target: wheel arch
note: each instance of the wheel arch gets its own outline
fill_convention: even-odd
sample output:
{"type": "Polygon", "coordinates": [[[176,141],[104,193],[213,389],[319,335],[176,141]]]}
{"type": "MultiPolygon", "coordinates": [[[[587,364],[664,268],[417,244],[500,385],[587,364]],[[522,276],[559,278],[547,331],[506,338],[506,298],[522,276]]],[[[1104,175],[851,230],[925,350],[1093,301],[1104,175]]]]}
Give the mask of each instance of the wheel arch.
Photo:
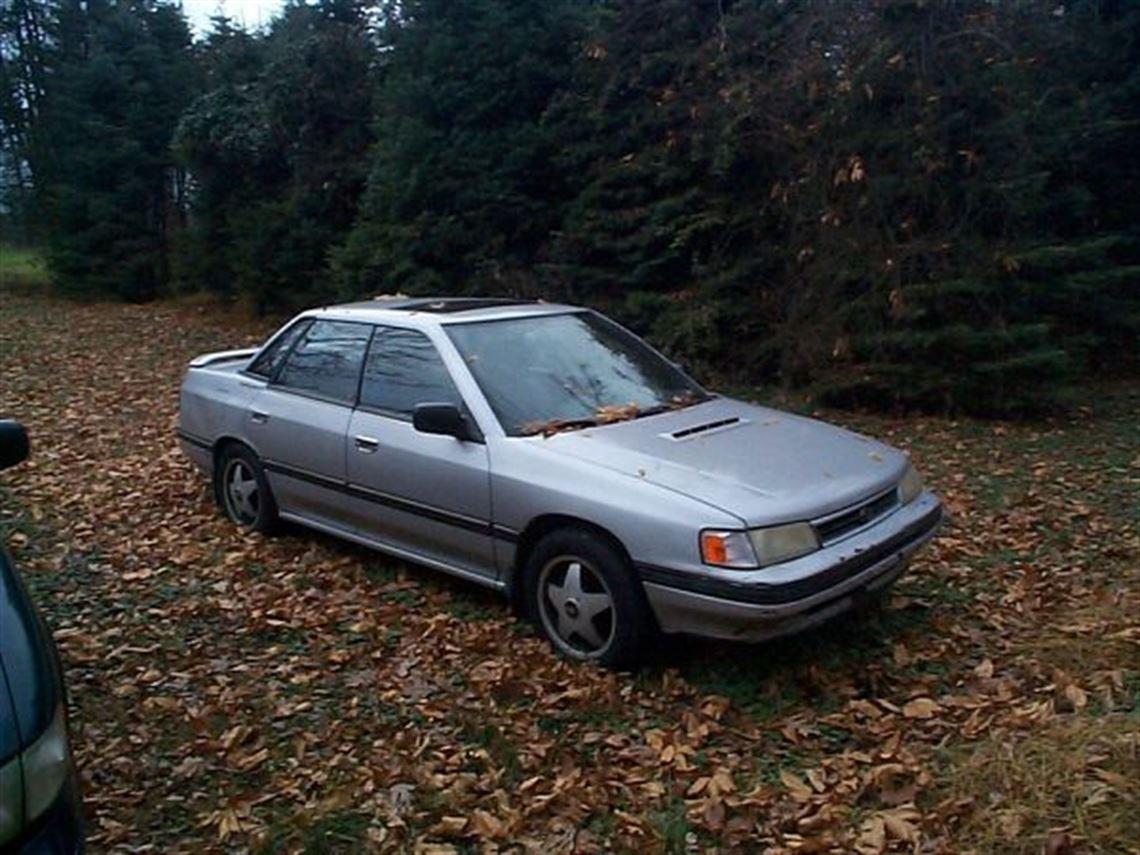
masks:
{"type": "Polygon", "coordinates": [[[624,561],[628,570],[636,580],[636,575],[631,557],[621,540],[614,534],[603,526],[580,517],[566,514],[548,513],[536,517],[529,522],[520,534],[517,544],[509,588],[510,601],[516,609],[521,607],[523,599],[524,569],[531,553],[540,540],[551,532],[561,529],[577,529],[586,531],[602,539],[615,549],[624,561]]]}
{"type": "Polygon", "coordinates": [[[259,454],[255,448],[241,438],[230,435],[224,435],[215,440],[212,450],[213,470],[212,485],[215,499],[225,514],[239,524],[264,534],[272,534],[277,530],[279,523],[279,510],[259,454]],[[258,483],[259,502],[253,518],[250,522],[234,518],[226,506],[225,488],[222,482],[224,475],[223,462],[231,449],[235,455],[248,458],[258,483]]]}
{"type": "Polygon", "coordinates": [[[244,448],[260,458],[256,450],[250,444],[239,437],[232,435],[223,435],[215,440],[211,449],[213,471],[211,479],[216,501],[222,502],[219,483],[221,458],[226,449],[237,446],[244,448]]]}
{"type": "Polygon", "coordinates": [[[224,450],[229,447],[234,446],[240,446],[245,448],[257,455],[257,450],[246,441],[238,436],[227,434],[219,437],[215,440],[212,446],[212,454],[215,466],[216,466],[224,450]]]}

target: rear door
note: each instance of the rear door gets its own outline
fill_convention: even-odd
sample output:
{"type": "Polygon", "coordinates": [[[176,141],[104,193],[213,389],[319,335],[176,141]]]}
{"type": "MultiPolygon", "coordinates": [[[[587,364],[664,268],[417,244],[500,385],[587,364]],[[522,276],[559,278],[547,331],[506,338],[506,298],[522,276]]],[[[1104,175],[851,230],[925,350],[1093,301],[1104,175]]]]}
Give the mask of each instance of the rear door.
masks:
{"type": "Polygon", "coordinates": [[[491,532],[491,501],[487,447],[484,443],[416,432],[411,421],[414,408],[419,403],[454,403],[463,408],[463,401],[434,345],[422,331],[381,325],[375,330],[365,363],[358,407],[351,415],[347,444],[347,480],[361,514],[360,522],[377,539],[474,576],[492,579],[496,576],[491,532]]]}
{"type": "Polygon", "coordinates": [[[280,510],[336,525],[344,518],[345,441],[372,326],[350,322],[315,320],[298,335],[288,351],[280,360],[265,388],[253,397],[247,416],[247,435],[262,460],[280,510]]]}

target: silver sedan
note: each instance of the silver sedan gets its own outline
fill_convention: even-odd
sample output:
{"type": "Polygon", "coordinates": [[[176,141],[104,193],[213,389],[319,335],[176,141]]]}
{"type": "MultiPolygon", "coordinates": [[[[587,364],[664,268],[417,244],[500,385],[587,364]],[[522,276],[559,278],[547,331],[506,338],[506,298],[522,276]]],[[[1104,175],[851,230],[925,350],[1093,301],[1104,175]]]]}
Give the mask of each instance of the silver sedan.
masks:
{"type": "Polygon", "coordinates": [[[295,522],[498,589],[511,598],[563,655],[617,667],[634,666],[660,632],[757,641],[816,625],[881,592],[903,572],[912,554],[937,532],[941,506],[900,451],[844,429],[710,393],[638,337],[593,311],[570,306],[500,300],[380,298],[300,313],[259,349],[208,354],[191,361],[182,386],[178,434],[184,451],[211,478],[218,502],[235,524],[268,533],[280,519],[295,522]]]}

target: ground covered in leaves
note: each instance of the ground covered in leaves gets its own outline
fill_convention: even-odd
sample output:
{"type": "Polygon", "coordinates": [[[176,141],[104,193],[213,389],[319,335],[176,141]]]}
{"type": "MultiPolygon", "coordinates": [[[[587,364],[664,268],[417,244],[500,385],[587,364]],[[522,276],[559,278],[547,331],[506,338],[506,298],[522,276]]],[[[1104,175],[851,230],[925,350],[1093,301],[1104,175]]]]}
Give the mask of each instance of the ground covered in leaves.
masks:
{"type": "Polygon", "coordinates": [[[859,852],[1140,852],[1138,737],[1140,722],[1140,390],[1110,385],[1070,418],[1037,425],[829,416],[909,449],[951,512],[943,536],[922,554],[887,608],[792,640],[758,646],[677,642],[639,675],[619,675],[561,662],[495,595],[303,530],[273,539],[242,535],[215,511],[207,484],[182,457],[173,436],[180,374],[195,353],[259,341],[273,326],[207,305],[79,306],[0,291],[0,414],[20,417],[30,429],[34,457],[0,477],[0,530],[54,630],[66,659],[77,757],[86,793],[91,849],[97,852],[859,852]]]}

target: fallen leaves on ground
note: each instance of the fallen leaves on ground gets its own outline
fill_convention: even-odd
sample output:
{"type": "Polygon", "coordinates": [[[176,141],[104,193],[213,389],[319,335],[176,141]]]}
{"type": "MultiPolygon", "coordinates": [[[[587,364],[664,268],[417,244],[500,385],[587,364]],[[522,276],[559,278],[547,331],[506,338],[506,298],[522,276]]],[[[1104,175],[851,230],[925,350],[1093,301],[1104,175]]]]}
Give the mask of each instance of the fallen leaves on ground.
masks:
{"type": "Polygon", "coordinates": [[[23,419],[33,440],[33,459],[4,475],[3,533],[58,638],[66,662],[92,851],[524,853],[677,852],[1136,852],[1138,645],[1140,641],[1140,451],[1136,389],[1113,390],[1096,413],[1036,426],[831,415],[910,450],[951,513],[942,537],[923,553],[879,614],[848,619],[800,638],[758,646],[675,643],[638,676],[620,675],[563,663],[492,594],[301,529],[273,539],[240,533],[215,511],[208,485],[182,455],[173,436],[180,378],[187,360],[200,352],[256,343],[272,328],[206,304],[78,305],[0,293],[0,411],[23,419]]]}

